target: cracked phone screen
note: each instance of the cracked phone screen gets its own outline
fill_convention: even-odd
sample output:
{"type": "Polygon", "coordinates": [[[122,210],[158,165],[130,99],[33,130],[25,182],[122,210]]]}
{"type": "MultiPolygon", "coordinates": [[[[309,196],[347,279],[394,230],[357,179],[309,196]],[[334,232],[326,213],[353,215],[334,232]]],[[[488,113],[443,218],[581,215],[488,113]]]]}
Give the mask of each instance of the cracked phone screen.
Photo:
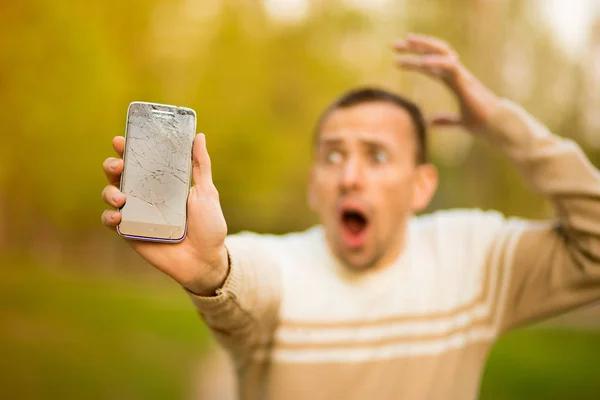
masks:
{"type": "Polygon", "coordinates": [[[128,120],[126,139],[125,169],[123,175],[122,191],[126,196],[126,202],[121,211],[123,221],[136,222],[183,227],[186,222],[186,208],[190,179],[192,146],[195,135],[195,116],[192,110],[141,103],[131,105],[128,120]]]}

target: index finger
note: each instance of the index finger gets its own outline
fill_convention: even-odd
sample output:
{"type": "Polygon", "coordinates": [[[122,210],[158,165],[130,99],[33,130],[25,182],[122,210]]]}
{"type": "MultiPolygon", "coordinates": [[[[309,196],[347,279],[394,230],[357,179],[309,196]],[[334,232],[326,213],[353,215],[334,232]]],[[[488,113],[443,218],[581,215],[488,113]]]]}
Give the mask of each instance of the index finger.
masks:
{"type": "Polygon", "coordinates": [[[395,42],[393,47],[398,51],[406,51],[424,54],[432,54],[449,55],[455,53],[448,44],[441,40],[433,37],[423,35],[409,34],[406,39],[395,42]]]}
{"type": "Polygon", "coordinates": [[[125,144],[125,138],[122,136],[115,136],[112,141],[112,144],[114,149],[121,159],[123,156],[125,144]]]}

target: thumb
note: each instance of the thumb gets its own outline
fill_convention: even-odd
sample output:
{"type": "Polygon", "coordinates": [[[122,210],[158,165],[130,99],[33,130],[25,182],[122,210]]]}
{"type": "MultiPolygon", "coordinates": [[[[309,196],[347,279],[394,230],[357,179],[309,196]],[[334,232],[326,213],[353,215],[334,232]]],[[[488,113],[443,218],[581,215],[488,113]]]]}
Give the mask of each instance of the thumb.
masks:
{"type": "Polygon", "coordinates": [[[460,115],[449,113],[436,113],[430,120],[430,124],[434,126],[457,126],[462,124],[460,115]]]}
{"type": "Polygon", "coordinates": [[[203,188],[206,188],[212,186],[212,177],[210,156],[209,156],[206,145],[206,138],[204,134],[201,133],[196,135],[193,146],[192,162],[193,160],[192,174],[194,182],[194,186],[198,185],[203,188]]]}

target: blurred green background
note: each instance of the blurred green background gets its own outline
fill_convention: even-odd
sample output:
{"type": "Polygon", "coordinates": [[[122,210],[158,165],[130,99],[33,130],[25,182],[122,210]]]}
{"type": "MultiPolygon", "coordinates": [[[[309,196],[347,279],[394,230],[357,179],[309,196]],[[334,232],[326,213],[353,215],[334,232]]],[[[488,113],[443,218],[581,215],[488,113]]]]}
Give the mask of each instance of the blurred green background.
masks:
{"type": "MultiPolygon", "coordinates": [[[[391,41],[411,31],[439,36],[454,45],[466,65],[496,92],[520,103],[559,134],[577,139],[597,167],[600,163],[600,8],[596,0],[457,0],[453,1],[363,0],[330,1],[320,0],[147,0],[88,2],[36,0],[10,0],[0,3],[0,188],[0,390],[4,398],[64,399],[69,398],[147,399],[196,397],[212,341],[182,290],[141,261],[116,234],[101,226],[103,176],[100,164],[112,154],[111,138],[124,132],[127,105],[135,100],[184,105],[197,110],[199,130],[205,132],[213,163],[213,173],[231,233],[244,229],[262,232],[285,232],[306,228],[317,221],[305,206],[305,187],[310,161],[311,132],[319,112],[338,94],[355,85],[379,85],[416,100],[428,114],[457,107],[442,86],[412,73],[398,72],[392,65],[391,41]]],[[[481,399],[600,398],[600,311],[593,307],[538,326],[509,334],[492,351],[482,384],[481,399]]],[[[505,159],[487,145],[458,130],[430,133],[431,156],[441,172],[441,186],[429,210],[456,207],[495,208],[507,214],[542,219],[552,212],[544,200],[530,193],[505,159]]]]}

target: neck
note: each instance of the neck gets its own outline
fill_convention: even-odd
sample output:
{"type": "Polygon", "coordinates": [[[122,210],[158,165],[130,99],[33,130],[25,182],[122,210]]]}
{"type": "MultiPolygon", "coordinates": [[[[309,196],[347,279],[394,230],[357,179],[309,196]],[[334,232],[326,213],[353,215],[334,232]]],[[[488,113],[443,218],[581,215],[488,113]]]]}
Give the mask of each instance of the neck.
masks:
{"type": "Polygon", "coordinates": [[[404,252],[407,239],[407,222],[405,219],[399,226],[394,239],[389,243],[387,248],[382,255],[372,266],[367,269],[370,271],[378,271],[386,268],[392,265],[401,257],[404,252]]]}

